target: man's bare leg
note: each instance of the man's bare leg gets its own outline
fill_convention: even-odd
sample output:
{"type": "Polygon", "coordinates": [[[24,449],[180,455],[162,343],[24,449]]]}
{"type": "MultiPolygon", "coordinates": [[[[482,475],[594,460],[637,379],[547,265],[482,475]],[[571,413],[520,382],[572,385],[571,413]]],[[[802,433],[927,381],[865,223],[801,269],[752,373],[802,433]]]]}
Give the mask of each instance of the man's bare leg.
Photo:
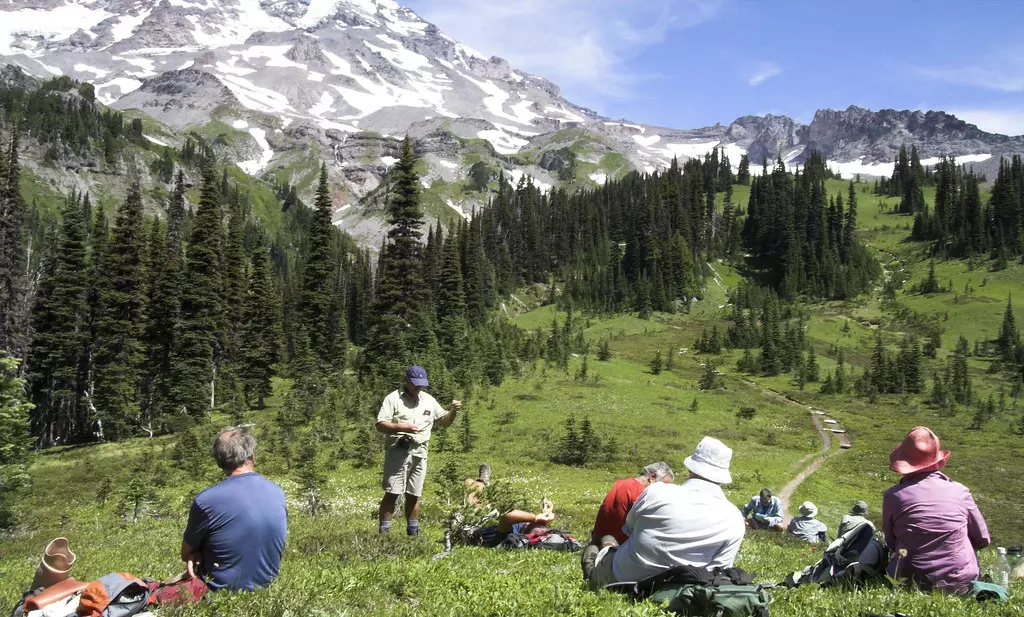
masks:
{"type": "Polygon", "coordinates": [[[407,534],[411,536],[418,535],[419,531],[418,525],[419,507],[420,498],[416,496],[407,493],[405,496],[405,502],[404,506],[407,523],[407,534]]]}
{"type": "Polygon", "coordinates": [[[395,509],[399,495],[390,493],[385,493],[380,503],[378,512],[379,528],[379,533],[389,533],[391,522],[393,518],[395,509]]]}

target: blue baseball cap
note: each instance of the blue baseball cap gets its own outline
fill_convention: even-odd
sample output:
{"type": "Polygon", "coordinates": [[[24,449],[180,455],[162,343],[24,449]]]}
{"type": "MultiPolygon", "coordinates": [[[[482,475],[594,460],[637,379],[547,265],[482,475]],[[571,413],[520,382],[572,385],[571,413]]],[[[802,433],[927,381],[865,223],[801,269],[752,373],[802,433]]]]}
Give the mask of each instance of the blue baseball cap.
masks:
{"type": "Polygon", "coordinates": [[[428,377],[426,371],[422,366],[414,365],[407,369],[405,377],[414,385],[421,388],[429,386],[428,377]]]}

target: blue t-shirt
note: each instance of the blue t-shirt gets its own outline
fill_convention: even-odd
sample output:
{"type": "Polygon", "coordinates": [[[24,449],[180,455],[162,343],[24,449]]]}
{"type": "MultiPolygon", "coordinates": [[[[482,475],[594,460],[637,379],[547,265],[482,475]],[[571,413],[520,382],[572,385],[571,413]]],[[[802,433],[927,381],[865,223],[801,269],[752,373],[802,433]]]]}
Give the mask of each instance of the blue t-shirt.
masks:
{"type": "Polygon", "coordinates": [[[280,487],[257,473],[247,473],[229,477],[220,483],[199,493],[192,504],[183,539],[188,546],[202,553],[202,568],[208,578],[208,584],[212,589],[251,590],[268,586],[277,576],[287,534],[287,513],[284,494],[280,487]]]}

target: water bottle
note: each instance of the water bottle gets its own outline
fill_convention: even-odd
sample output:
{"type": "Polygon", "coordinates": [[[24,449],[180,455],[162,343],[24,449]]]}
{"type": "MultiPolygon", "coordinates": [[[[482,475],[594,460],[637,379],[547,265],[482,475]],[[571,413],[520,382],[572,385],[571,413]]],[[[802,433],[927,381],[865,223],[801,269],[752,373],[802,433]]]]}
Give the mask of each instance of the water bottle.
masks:
{"type": "Polygon", "coordinates": [[[1008,589],[1011,569],[1008,561],[1006,548],[1002,547],[997,547],[997,557],[993,566],[993,570],[992,575],[993,581],[1008,589]]]}

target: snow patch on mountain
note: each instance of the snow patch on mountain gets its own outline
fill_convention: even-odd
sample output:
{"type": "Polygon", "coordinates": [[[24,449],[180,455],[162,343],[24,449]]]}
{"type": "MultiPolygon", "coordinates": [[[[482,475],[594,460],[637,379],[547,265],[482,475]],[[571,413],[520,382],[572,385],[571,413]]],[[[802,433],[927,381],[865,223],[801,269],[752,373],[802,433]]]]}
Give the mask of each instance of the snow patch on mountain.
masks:
{"type": "MultiPolygon", "coordinates": [[[[858,160],[845,162],[829,162],[828,167],[845,179],[852,178],[859,174],[863,176],[888,177],[892,175],[894,166],[893,162],[869,163],[864,162],[865,156],[861,156],[858,160]]],[[[989,153],[980,153],[955,157],[956,164],[962,164],[979,163],[987,161],[994,156],[989,153]]],[[[938,165],[942,160],[938,156],[920,160],[922,166],[926,167],[938,165]]]]}
{"type": "Polygon", "coordinates": [[[239,167],[248,174],[254,176],[259,174],[267,166],[274,155],[274,152],[266,138],[266,130],[259,128],[253,127],[249,129],[250,135],[255,139],[262,152],[259,159],[245,161],[238,163],[239,167]]]}
{"type": "Polygon", "coordinates": [[[604,185],[606,182],[608,177],[607,174],[597,172],[589,174],[589,178],[594,182],[599,185],[604,185]]]}
{"type": "Polygon", "coordinates": [[[481,130],[477,134],[477,136],[490,142],[497,152],[504,154],[513,154],[518,152],[521,148],[529,143],[526,139],[522,139],[511,135],[502,129],[497,128],[481,130]]]}

